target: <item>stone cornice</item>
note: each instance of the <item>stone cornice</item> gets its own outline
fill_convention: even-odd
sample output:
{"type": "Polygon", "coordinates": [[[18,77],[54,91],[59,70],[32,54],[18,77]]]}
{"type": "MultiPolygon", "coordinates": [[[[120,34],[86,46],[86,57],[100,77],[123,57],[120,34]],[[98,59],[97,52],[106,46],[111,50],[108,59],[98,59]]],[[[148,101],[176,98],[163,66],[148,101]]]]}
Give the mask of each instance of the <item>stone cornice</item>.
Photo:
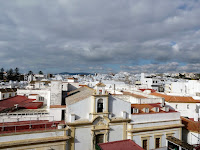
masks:
{"type": "Polygon", "coordinates": [[[172,125],[155,126],[150,127],[138,128],[134,128],[126,131],[129,132],[134,133],[143,132],[150,131],[161,130],[168,129],[177,128],[181,128],[185,125],[181,124],[174,124],[172,125]]]}
{"type": "Polygon", "coordinates": [[[38,144],[50,142],[54,142],[65,141],[71,138],[70,136],[58,136],[56,137],[43,138],[33,139],[19,140],[7,142],[0,142],[0,148],[7,148],[17,146],[24,146],[32,144],[38,144]]]}

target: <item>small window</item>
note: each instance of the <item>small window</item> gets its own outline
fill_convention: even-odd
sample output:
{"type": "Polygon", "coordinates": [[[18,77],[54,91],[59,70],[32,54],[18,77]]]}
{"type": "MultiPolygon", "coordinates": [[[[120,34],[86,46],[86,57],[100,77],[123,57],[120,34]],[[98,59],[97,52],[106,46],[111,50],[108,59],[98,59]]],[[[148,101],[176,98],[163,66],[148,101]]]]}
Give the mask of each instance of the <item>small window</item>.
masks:
{"type": "Polygon", "coordinates": [[[145,113],[149,113],[149,108],[144,108],[145,113]]]}
{"type": "Polygon", "coordinates": [[[97,135],[96,136],[96,144],[101,143],[105,142],[104,141],[104,134],[99,134],[97,135]]]}
{"type": "Polygon", "coordinates": [[[102,112],[103,112],[103,99],[99,99],[97,105],[97,113],[102,112]]]}
{"type": "Polygon", "coordinates": [[[187,109],[189,109],[189,103],[187,106],[187,109]]]}
{"type": "Polygon", "coordinates": [[[176,104],[175,108],[177,109],[178,108],[178,104],[176,104]]]}
{"type": "Polygon", "coordinates": [[[147,139],[146,139],[142,141],[142,146],[144,150],[147,150],[148,149],[148,145],[147,141],[148,143],[147,139]]]}
{"type": "Polygon", "coordinates": [[[155,112],[159,112],[159,107],[156,107],[155,110],[155,112]]]}
{"type": "Polygon", "coordinates": [[[159,148],[160,146],[160,138],[155,138],[155,148],[159,148]]]}
{"type": "Polygon", "coordinates": [[[132,108],[131,111],[131,113],[139,113],[139,109],[137,108],[132,108]]]}
{"type": "Polygon", "coordinates": [[[39,97],[39,101],[44,101],[44,97],[39,97]]]}

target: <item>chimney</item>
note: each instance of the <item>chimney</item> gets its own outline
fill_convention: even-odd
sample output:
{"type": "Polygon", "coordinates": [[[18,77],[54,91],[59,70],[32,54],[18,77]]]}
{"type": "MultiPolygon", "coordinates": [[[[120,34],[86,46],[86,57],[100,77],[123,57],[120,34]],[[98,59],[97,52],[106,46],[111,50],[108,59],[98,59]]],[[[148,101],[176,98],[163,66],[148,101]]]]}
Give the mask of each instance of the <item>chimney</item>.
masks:
{"type": "Polygon", "coordinates": [[[18,104],[14,104],[15,109],[19,108],[18,107],[18,104]]]}

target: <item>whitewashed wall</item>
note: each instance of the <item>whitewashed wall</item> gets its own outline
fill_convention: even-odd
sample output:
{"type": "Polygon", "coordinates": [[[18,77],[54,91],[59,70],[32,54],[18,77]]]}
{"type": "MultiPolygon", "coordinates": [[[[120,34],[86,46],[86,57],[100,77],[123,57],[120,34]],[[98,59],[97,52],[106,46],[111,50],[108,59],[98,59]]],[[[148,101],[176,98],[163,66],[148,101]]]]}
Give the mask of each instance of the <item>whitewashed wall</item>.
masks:
{"type": "Polygon", "coordinates": [[[92,111],[92,98],[94,97],[91,97],[87,98],[71,105],[68,105],[66,108],[66,121],[69,122],[70,122],[70,116],[71,114],[75,114],[76,116],[76,120],[81,119],[89,119],[89,113],[93,112],[92,111]]]}
{"type": "Polygon", "coordinates": [[[89,127],[90,128],[86,127],[82,127],[84,128],[76,128],[75,133],[75,150],[91,150],[91,146],[92,142],[91,144],[92,139],[91,132],[91,128],[89,127]]]}
{"type": "Polygon", "coordinates": [[[109,113],[110,111],[113,115],[113,117],[122,117],[122,112],[125,111],[127,112],[127,118],[131,118],[130,113],[131,115],[131,103],[124,101],[118,98],[111,95],[109,97],[109,113]]]}
{"type": "Polygon", "coordinates": [[[121,125],[112,125],[108,127],[110,127],[109,134],[109,139],[108,137],[109,142],[123,140],[123,124],[119,124],[121,125]]]}
{"type": "Polygon", "coordinates": [[[155,149],[155,140],[154,136],[158,135],[162,135],[161,138],[161,145],[159,146],[164,147],[168,146],[167,145],[166,138],[166,134],[169,133],[174,133],[173,136],[179,139],[180,137],[180,132],[179,128],[174,128],[176,129],[170,129],[164,130],[154,131],[146,132],[134,133],[132,139],[133,137],[133,141],[137,144],[142,147],[142,137],[143,137],[147,136],[149,139],[149,149],[155,149]]]}
{"type": "Polygon", "coordinates": [[[17,89],[17,95],[20,95],[25,96],[23,95],[37,94],[42,97],[44,97],[44,101],[41,101],[45,104],[43,105],[47,105],[49,108],[50,104],[50,91],[48,89],[44,90],[29,90],[21,89],[17,89]]]}
{"type": "Polygon", "coordinates": [[[196,110],[195,112],[196,108],[196,103],[172,103],[166,102],[166,104],[170,106],[175,110],[179,112],[180,112],[181,116],[185,116],[191,118],[195,118],[196,110]],[[177,105],[177,109],[176,107],[177,105]]]}

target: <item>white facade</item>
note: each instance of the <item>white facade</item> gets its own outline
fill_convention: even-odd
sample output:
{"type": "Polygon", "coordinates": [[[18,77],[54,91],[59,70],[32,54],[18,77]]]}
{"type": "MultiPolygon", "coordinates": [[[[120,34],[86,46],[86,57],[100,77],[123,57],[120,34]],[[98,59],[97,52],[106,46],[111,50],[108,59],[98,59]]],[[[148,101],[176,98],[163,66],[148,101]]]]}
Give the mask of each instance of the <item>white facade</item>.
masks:
{"type": "Polygon", "coordinates": [[[176,82],[167,83],[165,86],[165,93],[171,93],[177,95],[195,96],[200,96],[200,81],[198,80],[190,80],[186,81],[182,81],[176,82]]]}
{"type": "Polygon", "coordinates": [[[155,139],[158,138],[160,139],[160,147],[165,147],[167,146],[167,142],[166,137],[169,136],[173,136],[179,139],[181,139],[182,134],[180,117],[180,113],[176,112],[172,112],[174,113],[168,113],[142,114],[138,114],[132,115],[131,119],[132,121],[128,126],[128,138],[133,140],[135,142],[142,147],[142,144],[143,140],[147,140],[147,145],[148,149],[155,149],[155,143],[156,143],[155,139]]]}
{"type": "Polygon", "coordinates": [[[22,89],[18,89],[17,91],[17,95],[28,96],[33,94],[37,94],[38,96],[38,101],[43,102],[44,105],[47,105],[48,109],[50,106],[50,98],[51,98],[50,94],[50,90],[48,89],[37,90],[31,89],[33,90],[22,89]]]}
{"type": "Polygon", "coordinates": [[[142,85],[147,87],[144,88],[153,89],[157,91],[161,90],[160,89],[160,85],[161,87],[162,83],[160,79],[152,78],[145,78],[144,73],[141,73],[141,79],[140,80],[142,85]]]}

